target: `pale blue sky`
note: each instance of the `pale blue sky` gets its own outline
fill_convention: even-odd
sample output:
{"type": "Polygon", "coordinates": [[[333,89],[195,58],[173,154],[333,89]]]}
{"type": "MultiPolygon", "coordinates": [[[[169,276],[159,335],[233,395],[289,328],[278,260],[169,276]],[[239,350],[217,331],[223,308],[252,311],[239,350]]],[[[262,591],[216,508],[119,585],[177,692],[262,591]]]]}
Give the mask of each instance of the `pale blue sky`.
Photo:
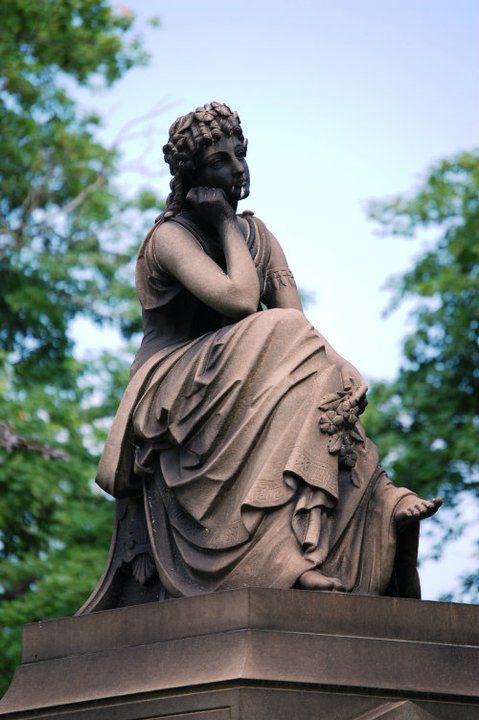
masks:
{"type": "MultiPolygon", "coordinates": [[[[393,376],[400,362],[399,341],[404,332],[404,313],[381,320],[389,296],[381,289],[388,276],[407,267],[420,245],[398,239],[378,239],[364,212],[364,200],[410,189],[432,160],[477,144],[479,70],[478,55],[479,3],[475,0],[322,0],[221,2],[217,0],[128,0],[117,5],[135,12],[153,59],[147,68],[132,71],[109,96],[96,96],[94,105],[108,115],[107,130],[111,136],[129,119],[148,110],[162,97],[176,103],[154,123],[158,139],[149,164],[158,167],[169,124],[179,115],[215,98],[239,111],[249,143],[249,160],[252,178],[251,195],[243,204],[261,217],[281,241],[300,286],[315,292],[318,303],[307,312],[324,335],[368,377],[393,376]],[[161,29],[152,31],[144,22],[152,14],[161,18],[161,29]]],[[[167,193],[168,177],[155,181],[157,188],[167,193]]]]}
{"type": "MultiPolygon", "coordinates": [[[[239,112],[249,144],[248,159],[252,175],[251,196],[242,204],[260,216],[281,241],[299,285],[316,293],[317,303],[307,311],[311,320],[333,345],[368,377],[393,377],[400,363],[400,341],[405,331],[405,311],[384,320],[380,316],[390,297],[382,288],[387,277],[408,267],[421,245],[410,240],[377,238],[364,212],[364,200],[410,190],[433,160],[478,144],[479,74],[478,50],[479,4],[476,0],[300,0],[289,2],[266,0],[235,2],[214,0],[129,0],[116,4],[135,13],[153,59],[147,68],[132,71],[111,93],[86,100],[107,117],[105,136],[112,139],[125,122],[147,111],[162,98],[175,103],[153,123],[157,141],[148,162],[150,168],[161,167],[161,151],[169,126],[176,117],[214,99],[224,101],[239,112]],[[161,18],[161,28],[153,31],[145,22],[152,14],[161,18]]],[[[437,585],[435,570],[424,572],[427,598],[451,585],[456,556],[437,585]]],[[[167,194],[168,177],[145,181],[167,194]]],[[[457,550],[466,557],[473,546],[466,544],[457,550]]],[[[128,182],[141,182],[140,178],[128,175],[128,182]]]]}

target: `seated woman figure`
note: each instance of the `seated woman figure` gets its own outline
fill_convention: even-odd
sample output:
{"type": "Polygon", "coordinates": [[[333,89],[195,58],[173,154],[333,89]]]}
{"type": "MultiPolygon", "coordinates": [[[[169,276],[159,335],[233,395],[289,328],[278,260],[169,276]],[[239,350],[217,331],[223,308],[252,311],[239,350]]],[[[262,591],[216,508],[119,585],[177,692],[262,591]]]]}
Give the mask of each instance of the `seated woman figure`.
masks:
{"type": "MultiPolygon", "coordinates": [[[[161,597],[182,596],[248,586],[313,589],[419,597],[416,562],[419,520],[435,513],[441,500],[423,501],[407,489],[395,487],[381,468],[375,446],[366,436],[358,417],[365,407],[366,386],[357,370],[340,357],[304,316],[294,280],[278,241],[258,218],[248,211],[237,215],[237,203],[249,195],[249,173],[246,161],[246,143],[237,114],[221,103],[211,103],[175,121],[163,151],[173,177],[165,209],[140,247],[136,271],[137,292],[143,309],[144,338],[132,367],[132,376],[111,431],[99,468],[97,483],[116,498],[144,497],[145,527],[141,556],[151,555],[151,571],[135,576],[145,583],[154,576],[162,589],[161,597]]],[[[99,606],[99,601],[91,600],[89,610],[99,606]]]]}

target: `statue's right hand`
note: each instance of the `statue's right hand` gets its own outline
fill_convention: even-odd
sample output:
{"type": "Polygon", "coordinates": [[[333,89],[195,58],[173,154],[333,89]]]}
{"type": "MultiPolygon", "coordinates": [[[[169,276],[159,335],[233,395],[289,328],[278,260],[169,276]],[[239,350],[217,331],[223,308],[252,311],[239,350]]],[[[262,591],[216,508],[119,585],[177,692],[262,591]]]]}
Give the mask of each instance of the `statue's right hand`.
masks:
{"type": "Polygon", "coordinates": [[[187,199],[200,216],[203,219],[214,226],[226,221],[234,219],[235,213],[232,207],[229,203],[223,190],[218,188],[200,187],[195,187],[190,189],[187,195],[187,199]]]}

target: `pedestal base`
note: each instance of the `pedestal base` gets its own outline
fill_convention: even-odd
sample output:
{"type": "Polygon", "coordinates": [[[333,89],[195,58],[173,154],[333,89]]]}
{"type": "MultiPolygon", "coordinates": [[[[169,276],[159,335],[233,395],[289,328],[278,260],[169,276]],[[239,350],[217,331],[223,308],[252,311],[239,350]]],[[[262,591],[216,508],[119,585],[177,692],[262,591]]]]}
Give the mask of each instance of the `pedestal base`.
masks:
{"type": "Polygon", "coordinates": [[[0,720],[27,718],[74,720],[168,720],[270,720],[377,720],[477,720],[479,716],[479,607],[402,599],[252,588],[130,607],[25,626],[23,660],[0,706],[0,720]]]}

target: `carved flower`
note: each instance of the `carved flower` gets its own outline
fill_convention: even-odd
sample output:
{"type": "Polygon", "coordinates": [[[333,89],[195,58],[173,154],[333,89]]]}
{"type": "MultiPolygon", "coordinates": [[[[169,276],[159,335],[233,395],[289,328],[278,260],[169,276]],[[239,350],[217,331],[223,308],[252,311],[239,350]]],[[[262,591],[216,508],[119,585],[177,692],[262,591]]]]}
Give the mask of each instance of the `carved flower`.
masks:
{"type": "Polygon", "coordinates": [[[355,466],[358,456],[350,439],[346,435],[343,439],[343,443],[339,451],[338,456],[340,466],[348,468],[352,468],[355,466]]]}
{"type": "Polygon", "coordinates": [[[343,446],[343,441],[342,434],[338,433],[331,436],[328,442],[328,450],[330,454],[334,454],[340,451],[343,446]]]}
{"type": "Polygon", "coordinates": [[[209,106],[208,104],[207,109],[211,109],[211,108],[215,109],[217,113],[218,113],[224,117],[227,117],[232,114],[231,111],[225,104],[214,101],[209,106]]]}
{"type": "Polygon", "coordinates": [[[195,118],[200,122],[209,122],[213,120],[214,116],[208,109],[204,108],[198,108],[195,112],[195,118]]]}
{"type": "Polygon", "coordinates": [[[356,403],[352,403],[348,398],[342,402],[338,408],[338,412],[342,414],[345,424],[350,425],[354,425],[358,420],[358,411],[356,403]]]}
{"type": "Polygon", "coordinates": [[[343,417],[334,410],[329,410],[321,415],[320,414],[319,422],[320,430],[324,433],[331,435],[337,433],[343,424],[343,417]]]}

